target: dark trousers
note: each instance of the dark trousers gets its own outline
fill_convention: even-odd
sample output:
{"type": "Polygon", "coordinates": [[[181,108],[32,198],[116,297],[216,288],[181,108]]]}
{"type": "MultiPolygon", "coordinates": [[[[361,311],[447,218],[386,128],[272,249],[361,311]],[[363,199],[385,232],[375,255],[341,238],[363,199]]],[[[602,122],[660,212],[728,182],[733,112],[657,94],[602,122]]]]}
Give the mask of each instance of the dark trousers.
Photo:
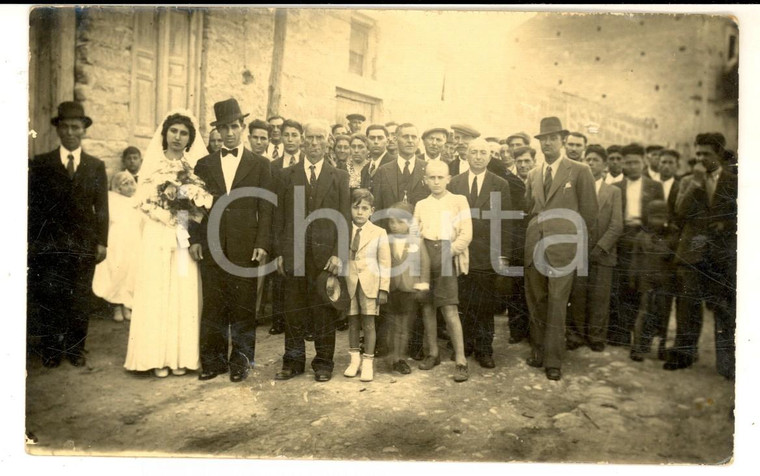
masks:
{"type": "Polygon", "coordinates": [[[91,289],[95,266],[95,254],[69,250],[31,256],[29,264],[29,292],[34,308],[29,310],[29,316],[37,321],[30,324],[30,330],[35,329],[41,338],[41,357],[46,360],[60,360],[64,357],[77,357],[84,352],[92,301],[92,293],[91,289]]]}
{"type": "Polygon", "coordinates": [[[571,305],[567,329],[567,340],[576,344],[587,343],[591,344],[598,343],[605,344],[607,336],[607,328],[609,316],[613,267],[591,263],[588,276],[575,276],[570,301],[571,305]]]}
{"type": "Polygon", "coordinates": [[[206,259],[201,262],[201,270],[203,297],[203,304],[200,333],[200,355],[203,371],[225,372],[237,366],[244,366],[254,363],[255,344],[257,279],[240,277],[229,274],[218,266],[212,259],[206,259]],[[232,346],[228,354],[228,343],[231,337],[232,346]]]}
{"type": "Polygon", "coordinates": [[[465,350],[474,352],[475,356],[489,356],[493,355],[494,317],[499,300],[495,293],[494,281],[497,275],[490,270],[476,270],[470,269],[468,274],[459,277],[459,289],[460,311],[463,317],[462,324],[465,350]]]}
{"type": "Polygon", "coordinates": [[[271,301],[272,323],[272,327],[278,327],[284,329],[285,321],[284,300],[285,302],[284,283],[284,278],[279,273],[275,272],[266,276],[267,285],[271,290],[271,301]]]}
{"type": "Polygon", "coordinates": [[[695,265],[682,265],[677,267],[677,281],[678,297],[676,301],[676,334],[674,351],[687,361],[693,361],[698,353],[698,342],[701,331],[703,318],[702,311],[702,300],[713,311],[715,324],[716,366],[719,374],[732,379],[735,374],[735,329],[736,305],[735,276],[728,276],[717,271],[706,263],[702,262],[695,265]]]}
{"type": "Polygon", "coordinates": [[[636,286],[634,270],[631,269],[633,262],[633,253],[636,235],[641,229],[640,227],[626,227],[624,233],[618,243],[618,262],[614,275],[613,293],[614,297],[612,301],[614,306],[609,319],[607,340],[620,345],[630,345],[632,334],[637,317],[641,298],[641,294],[636,286]]]}
{"type": "Polygon", "coordinates": [[[328,303],[324,303],[316,288],[317,278],[322,270],[314,266],[309,251],[306,255],[306,272],[304,277],[286,277],[284,281],[285,289],[289,292],[285,304],[285,353],[283,359],[283,368],[289,368],[302,373],[305,366],[305,345],[304,336],[309,324],[313,325],[314,341],[316,355],[312,362],[312,370],[333,370],[337,316],[334,308],[328,303]]]}
{"type": "Polygon", "coordinates": [[[508,323],[510,331],[510,337],[521,339],[528,337],[529,333],[529,313],[526,299],[525,280],[524,276],[516,276],[507,278],[510,282],[511,294],[505,296],[508,313],[508,323]]]}
{"type": "Polygon", "coordinates": [[[527,300],[530,312],[530,339],[533,359],[543,363],[545,368],[561,368],[562,357],[565,349],[565,331],[567,306],[573,283],[574,273],[561,277],[547,277],[540,273],[532,264],[525,271],[527,300]]]}

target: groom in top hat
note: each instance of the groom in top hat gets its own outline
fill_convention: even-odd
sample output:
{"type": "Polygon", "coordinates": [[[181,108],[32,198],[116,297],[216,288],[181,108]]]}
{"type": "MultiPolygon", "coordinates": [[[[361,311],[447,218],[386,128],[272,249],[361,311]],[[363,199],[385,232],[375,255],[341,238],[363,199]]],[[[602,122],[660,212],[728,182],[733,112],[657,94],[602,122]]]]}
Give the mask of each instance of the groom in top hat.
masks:
{"type": "Polygon", "coordinates": [[[42,338],[41,356],[45,367],[57,367],[65,356],[76,367],[85,366],[84,347],[88,329],[91,287],[95,266],[106,258],[109,217],[108,210],[108,184],[104,162],[82,151],[81,141],[92,120],[85,115],[83,107],[76,102],[63,102],[58,107],[58,115],[51,120],[62,145],[51,152],[37,156],[30,162],[29,175],[28,243],[30,334],[35,334],[35,324],[42,338]]]}
{"type": "Polygon", "coordinates": [[[567,306],[575,273],[573,268],[568,274],[560,272],[564,267],[587,265],[588,250],[591,246],[598,209],[594,179],[588,165],[568,159],[564,151],[565,140],[569,133],[557,117],[548,117],[541,120],[540,133],[535,136],[539,141],[545,159],[544,163],[529,172],[526,182],[525,208],[528,214],[529,222],[526,229],[524,271],[527,300],[530,313],[530,331],[531,355],[527,360],[527,364],[534,367],[544,367],[547,379],[560,380],[562,358],[565,347],[565,325],[567,306]],[[577,242],[562,241],[556,244],[548,244],[554,235],[576,235],[577,242]],[[587,231],[579,230],[571,219],[579,216],[583,219],[587,231]],[[545,212],[559,213],[560,217],[548,219],[539,215],[545,212]]]}
{"type": "Polygon", "coordinates": [[[254,360],[256,315],[257,278],[240,276],[230,266],[249,268],[265,264],[271,240],[272,204],[264,199],[245,195],[225,204],[217,205],[218,201],[237,189],[251,187],[272,191],[272,183],[269,160],[244,148],[241,140],[245,130],[244,118],[249,115],[241,112],[238,102],[232,98],[214,104],[216,120],[210,124],[220,133],[223,143],[221,149],[199,160],[194,171],[205,183],[208,191],[215,198],[211,214],[222,214],[218,226],[218,241],[209,240],[214,230],[210,230],[208,215],[199,226],[191,226],[191,255],[200,265],[203,288],[203,302],[200,338],[200,353],[202,369],[199,380],[209,380],[229,370],[232,383],[244,381],[254,360]],[[227,347],[231,335],[231,350],[227,347]]]}

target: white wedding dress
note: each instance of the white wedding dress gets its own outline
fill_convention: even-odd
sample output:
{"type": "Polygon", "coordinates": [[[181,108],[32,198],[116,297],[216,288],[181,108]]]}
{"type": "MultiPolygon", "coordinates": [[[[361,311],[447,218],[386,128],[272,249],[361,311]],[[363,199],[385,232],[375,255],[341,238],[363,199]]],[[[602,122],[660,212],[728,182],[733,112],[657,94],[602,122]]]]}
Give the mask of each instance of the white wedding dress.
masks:
{"type": "MultiPolygon", "coordinates": [[[[124,366],[127,370],[142,371],[161,368],[197,370],[200,366],[199,341],[202,294],[199,267],[190,255],[181,225],[169,226],[142,214],[142,230],[139,251],[134,299],[126,359],[124,366]]],[[[147,152],[141,176],[146,177],[143,171],[147,163],[152,170],[158,169],[166,159],[161,148],[161,129],[160,126],[147,152]]],[[[193,168],[196,161],[207,153],[200,134],[196,133],[194,144],[184,158],[193,168]]],[[[186,111],[180,111],[192,119],[197,131],[197,121],[186,111]]]]}

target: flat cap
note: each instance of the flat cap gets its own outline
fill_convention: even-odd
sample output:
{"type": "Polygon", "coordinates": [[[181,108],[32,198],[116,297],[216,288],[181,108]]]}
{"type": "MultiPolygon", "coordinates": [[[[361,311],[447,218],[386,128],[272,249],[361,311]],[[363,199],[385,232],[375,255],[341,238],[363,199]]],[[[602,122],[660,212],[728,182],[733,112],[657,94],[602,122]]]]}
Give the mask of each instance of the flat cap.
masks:
{"type": "Polygon", "coordinates": [[[364,115],[356,113],[353,113],[346,116],[347,120],[355,120],[366,121],[366,117],[364,115]]]}
{"type": "Polygon", "coordinates": [[[421,137],[424,139],[431,134],[436,133],[441,133],[448,138],[448,130],[444,128],[440,127],[435,127],[424,131],[424,132],[421,137]]]}
{"type": "Polygon", "coordinates": [[[471,126],[466,124],[454,124],[450,126],[452,130],[461,134],[470,136],[474,138],[478,138],[481,135],[480,132],[475,129],[471,126]]]}
{"type": "Polygon", "coordinates": [[[523,139],[526,145],[530,145],[531,139],[530,141],[530,137],[527,133],[523,132],[518,132],[512,134],[506,138],[506,143],[508,144],[511,139],[515,138],[519,138],[523,139]]]}

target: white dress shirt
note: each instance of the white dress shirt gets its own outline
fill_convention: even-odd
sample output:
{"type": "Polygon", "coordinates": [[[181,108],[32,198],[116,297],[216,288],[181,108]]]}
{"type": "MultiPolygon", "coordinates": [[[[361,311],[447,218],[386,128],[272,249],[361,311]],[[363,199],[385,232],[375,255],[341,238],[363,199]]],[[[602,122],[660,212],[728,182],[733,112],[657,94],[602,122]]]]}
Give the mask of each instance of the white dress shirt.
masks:
{"type": "Polygon", "coordinates": [[[68,155],[73,155],[74,159],[74,170],[76,171],[79,165],[81,159],[81,155],[82,149],[80,147],[73,151],[70,151],[64,147],[60,145],[59,151],[61,160],[65,169],[68,165],[68,155]]]}
{"type": "Polygon", "coordinates": [[[439,153],[438,157],[434,158],[430,157],[426,152],[425,154],[423,157],[423,158],[425,162],[429,162],[435,160],[441,160],[441,156],[439,153]]]}
{"type": "Polygon", "coordinates": [[[459,172],[460,174],[469,171],[469,162],[460,158],[459,161],[459,172]]]}
{"type": "Polygon", "coordinates": [[[610,184],[612,184],[623,180],[624,179],[624,175],[622,172],[616,176],[613,176],[609,173],[606,174],[605,179],[605,183],[610,184]]]}
{"type": "Polygon", "coordinates": [[[665,181],[661,181],[661,182],[663,189],[665,199],[667,202],[669,195],[670,191],[674,183],[674,177],[671,177],[671,178],[665,181]]]}
{"type": "Polygon", "coordinates": [[[641,203],[642,193],[642,185],[643,181],[640,177],[638,180],[634,180],[626,179],[627,183],[626,192],[626,203],[624,221],[626,225],[642,225],[641,203]]]}
{"type": "MultiPolygon", "coordinates": [[[[228,194],[230,192],[236,172],[241,160],[244,148],[241,143],[237,147],[237,154],[235,155],[228,154],[221,157],[221,164],[227,192],[228,194]]],[[[223,154],[226,148],[223,147],[220,151],[220,155],[223,154]]]]}
{"type": "Polygon", "coordinates": [[[546,174],[546,168],[551,166],[551,174],[552,180],[555,178],[557,170],[564,159],[564,154],[561,154],[560,157],[551,164],[549,164],[545,161],[543,162],[541,172],[542,170],[542,179],[546,174]]]}
{"type": "Polygon", "coordinates": [[[303,162],[304,169],[306,176],[307,182],[310,181],[311,173],[311,165],[315,166],[314,170],[317,181],[318,181],[324,163],[324,159],[321,159],[317,162],[313,164],[307,159],[304,159],[303,162]]]}
{"type": "Polygon", "coordinates": [[[275,149],[277,149],[278,155],[276,156],[281,157],[282,157],[284,152],[284,147],[283,143],[281,143],[277,145],[270,143],[267,148],[267,156],[271,161],[274,155],[273,153],[275,149]]]}
{"type": "Polygon", "coordinates": [[[647,170],[651,179],[657,181],[661,181],[659,172],[652,171],[651,168],[647,170]]]}
{"type": "Polygon", "coordinates": [[[595,188],[597,196],[598,197],[602,184],[605,181],[603,180],[605,179],[601,178],[595,181],[595,188]]]}
{"type": "Polygon", "coordinates": [[[477,185],[478,197],[481,194],[483,185],[484,178],[486,170],[485,170],[479,174],[474,174],[470,169],[468,172],[468,195],[471,190],[473,179],[477,180],[477,185]]]}
{"type": "MultiPolygon", "coordinates": [[[[397,163],[399,168],[400,173],[404,174],[403,173],[406,163],[406,159],[399,155],[397,159],[397,163]]],[[[413,156],[413,157],[409,159],[409,171],[411,175],[413,173],[416,159],[417,158],[413,156]]]]}
{"type": "MultiPolygon", "coordinates": [[[[367,165],[368,169],[368,173],[371,169],[372,173],[372,177],[376,173],[381,164],[381,162],[384,158],[388,152],[384,152],[383,154],[375,159],[371,160],[370,161],[367,165]]],[[[411,169],[411,163],[410,165],[410,171],[411,169]]],[[[402,165],[402,169],[403,171],[403,167],[402,165]]]]}

